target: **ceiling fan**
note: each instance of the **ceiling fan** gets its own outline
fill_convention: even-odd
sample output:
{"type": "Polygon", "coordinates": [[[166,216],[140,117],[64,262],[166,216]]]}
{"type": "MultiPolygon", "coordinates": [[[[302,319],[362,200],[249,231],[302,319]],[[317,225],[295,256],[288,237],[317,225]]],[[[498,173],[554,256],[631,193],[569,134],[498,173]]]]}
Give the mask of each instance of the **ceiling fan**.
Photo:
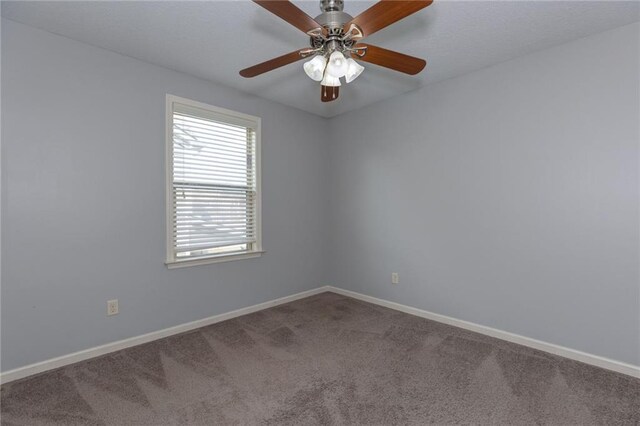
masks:
{"type": "Polygon", "coordinates": [[[339,97],[340,78],[345,77],[345,82],[349,83],[358,77],[364,69],[355,59],[381,66],[412,75],[419,73],[427,65],[425,60],[372,45],[359,43],[362,39],[430,5],[434,0],[382,0],[354,18],[343,11],[344,0],[320,0],[321,14],[313,19],[288,0],[252,0],[256,3],[304,32],[310,36],[310,47],[294,51],[240,71],[241,76],[250,78],[305,58],[313,57],[302,67],[308,76],[321,84],[321,101],[326,102],[335,101],[339,97]]]}

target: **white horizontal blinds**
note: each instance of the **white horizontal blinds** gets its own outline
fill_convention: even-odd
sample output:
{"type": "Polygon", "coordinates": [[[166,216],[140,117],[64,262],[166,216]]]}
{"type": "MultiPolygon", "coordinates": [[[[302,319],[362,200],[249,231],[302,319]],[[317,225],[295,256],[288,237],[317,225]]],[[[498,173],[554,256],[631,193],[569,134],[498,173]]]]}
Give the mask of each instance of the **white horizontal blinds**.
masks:
{"type": "Polygon", "coordinates": [[[248,121],[174,103],[173,117],[173,245],[175,258],[180,259],[232,252],[250,250],[257,240],[256,217],[256,124],[248,121]]]}

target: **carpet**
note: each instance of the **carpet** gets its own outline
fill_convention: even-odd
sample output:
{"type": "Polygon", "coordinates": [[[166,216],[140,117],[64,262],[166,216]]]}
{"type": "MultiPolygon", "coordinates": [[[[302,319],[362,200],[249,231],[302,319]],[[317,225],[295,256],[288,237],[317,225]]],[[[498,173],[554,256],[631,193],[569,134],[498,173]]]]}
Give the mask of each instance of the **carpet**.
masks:
{"type": "Polygon", "coordinates": [[[269,425],[346,424],[377,425],[405,424],[584,425],[640,425],[640,380],[500,340],[331,293],[321,294],[65,367],[1,386],[1,425],[199,425],[254,424],[269,425]]]}

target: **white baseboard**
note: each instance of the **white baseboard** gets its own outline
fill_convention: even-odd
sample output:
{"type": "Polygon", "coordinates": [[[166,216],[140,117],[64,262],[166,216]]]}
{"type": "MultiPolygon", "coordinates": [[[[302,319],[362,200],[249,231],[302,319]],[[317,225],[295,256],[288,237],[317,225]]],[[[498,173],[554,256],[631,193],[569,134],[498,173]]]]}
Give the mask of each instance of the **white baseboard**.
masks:
{"type": "Polygon", "coordinates": [[[172,327],[110,343],[69,354],[14,369],[0,373],[0,384],[6,383],[57,368],[141,344],[178,334],[223,321],[307,297],[327,291],[328,287],[321,287],[247,307],[172,327]]]}
{"type": "Polygon", "coordinates": [[[640,379],[640,367],[549,343],[465,321],[347,290],[331,286],[325,286],[314,289],[206,318],[161,330],[91,348],[0,373],[0,384],[6,383],[57,368],[127,348],[181,333],[300,299],[328,291],[347,296],[410,314],[472,331],[560,356],[635,377],[640,379]]]}
{"type": "Polygon", "coordinates": [[[613,371],[634,377],[640,378],[640,366],[633,365],[549,343],[508,332],[435,313],[366,295],[332,286],[327,286],[329,291],[392,309],[475,332],[532,348],[613,371]]]}

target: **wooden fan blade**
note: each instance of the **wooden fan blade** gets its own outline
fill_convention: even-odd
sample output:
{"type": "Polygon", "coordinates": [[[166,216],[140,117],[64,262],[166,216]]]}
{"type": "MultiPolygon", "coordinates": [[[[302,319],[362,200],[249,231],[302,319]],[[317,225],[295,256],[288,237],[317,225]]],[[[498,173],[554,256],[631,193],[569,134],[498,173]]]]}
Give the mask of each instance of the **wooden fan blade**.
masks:
{"type": "Polygon", "coordinates": [[[375,46],[366,44],[358,44],[354,47],[367,47],[363,56],[355,55],[354,58],[360,60],[408,74],[413,75],[417,74],[425,68],[426,64],[425,60],[400,53],[375,46]]]}
{"type": "Polygon", "coordinates": [[[242,77],[249,78],[256,76],[302,59],[306,57],[300,53],[306,53],[309,49],[301,49],[296,51],[280,56],[264,62],[242,70],[239,72],[242,77]]]}
{"type": "Polygon", "coordinates": [[[321,85],[321,101],[324,102],[329,102],[334,101],[338,98],[339,94],[339,87],[325,86],[321,85]]]}
{"type": "Polygon", "coordinates": [[[302,31],[306,33],[315,29],[321,28],[323,27],[312,18],[288,0],[252,0],[256,3],[264,8],[302,31]]]}
{"type": "Polygon", "coordinates": [[[420,10],[430,5],[434,0],[382,0],[377,3],[354,18],[343,26],[345,32],[347,32],[352,23],[356,25],[363,31],[362,38],[367,37],[380,30],[420,10]]]}

